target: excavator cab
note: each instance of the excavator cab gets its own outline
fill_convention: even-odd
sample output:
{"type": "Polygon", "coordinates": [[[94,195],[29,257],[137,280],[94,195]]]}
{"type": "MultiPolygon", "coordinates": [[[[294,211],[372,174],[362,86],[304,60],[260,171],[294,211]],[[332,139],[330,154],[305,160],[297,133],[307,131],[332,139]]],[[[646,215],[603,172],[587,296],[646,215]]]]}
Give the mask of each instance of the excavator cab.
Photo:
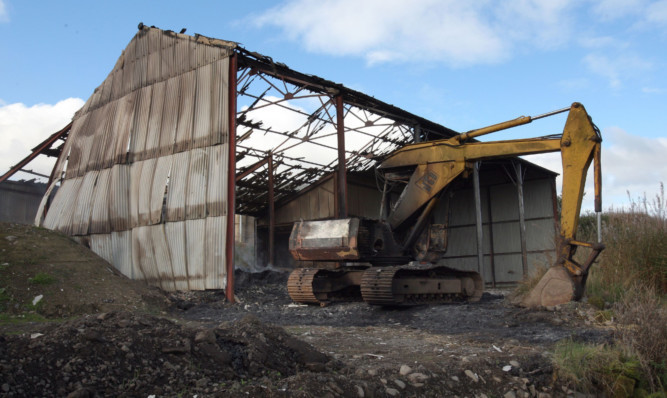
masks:
{"type": "Polygon", "coordinates": [[[379,172],[388,175],[408,170],[409,179],[403,191],[386,218],[371,220],[357,218],[317,221],[302,221],[295,224],[290,239],[290,251],[296,260],[333,262],[350,265],[336,270],[323,270],[319,268],[299,268],[294,271],[288,280],[288,292],[295,301],[325,304],[333,300],[361,298],[370,304],[393,305],[436,303],[462,300],[475,301],[481,298],[484,282],[477,272],[459,271],[436,264],[446,249],[446,225],[429,223],[430,215],[443,193],[456,179],[468,174],[475,161],[561,151],[563,170],[562,202],[556,262],[522,301],[525,307],[552,306],[580,299],[584,292],[588,270],[604,248],[599,239],[596,243],[577,241],[576,236],[587,171],[593,162],[595,173],[595,210],[598,215],[598,230],[601,210],[601,135],[581,104],[573,103],[570,107],[534,117],[523,117],[457,135],[449,139],[406,145],[388,156],[377,168],[379,172]],[[480,142],[472,138],[521,125],[562,112],[569,112],[562,136],[526,139],[480,142]],[[588,258],[581,264],[574,260],[578,246],[590,250],[588,258]]]}

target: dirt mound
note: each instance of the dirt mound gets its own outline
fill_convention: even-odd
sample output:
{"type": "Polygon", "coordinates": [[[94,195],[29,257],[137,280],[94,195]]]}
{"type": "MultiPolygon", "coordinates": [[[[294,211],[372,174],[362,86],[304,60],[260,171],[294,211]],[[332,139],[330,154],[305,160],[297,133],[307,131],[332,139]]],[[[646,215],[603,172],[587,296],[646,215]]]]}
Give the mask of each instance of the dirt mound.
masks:
{"type": "Polygon", "coordinates": [[[23,318],[28,314],[38,314],[47,318],[60,318],[105,311],[158,311],[168,304],[164,296],[158,289],[149,287],[143,282],[129,280],[96,254],[60,233],[27,225],[0,223],[0,313],[4,313],[5,317],[18,319],[23,318]]]}
{"type": "Polygon", "coordinates": [[[78,396],[175,396],[179,394],[221,394],[243,389],[247,380],[261,380],[267,385],[301,371],[325,371],[337,366],[329,357],[315,350],[309,345],[287,334],[283,329],[263,324],[253,317],[247,317],[238,322],[228,323],[212,328],[190,328],[156,316],[121,313],[104,313],[50,326],[30,336],[0,336],[0,365],[4,376],[3,393],[7,396],[65,396],[74,393],[78,396]]]}

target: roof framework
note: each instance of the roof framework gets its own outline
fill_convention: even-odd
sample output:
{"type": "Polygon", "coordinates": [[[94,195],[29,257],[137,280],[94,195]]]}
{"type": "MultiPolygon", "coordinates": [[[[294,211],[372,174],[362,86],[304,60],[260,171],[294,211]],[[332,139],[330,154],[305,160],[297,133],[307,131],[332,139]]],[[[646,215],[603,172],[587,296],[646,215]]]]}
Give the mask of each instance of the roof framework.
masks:
{"type": "Polygon", "coordinates": [[[361,172],[374,168],[378,161],[401,146],[414,141],[451,137],[457,132],[364,94],[318,77],[297,72],[267,57],[237,47],[238,64],[237,81],[236,154],[237,165],[236,208],[237,213],[253,215],[265,214],[268,197],[267,185],[269,181],[267,159],[272,156],[274,171],[274,200],[279,205],[307,186],[338,170],[338,134],[342,131],[344,138],[345,169],[349,172],[361,172]],[[337,98],[342,98],[342,109],[337,107],[337,98]],[[339,120],[339,110],[343,116],[339,120]]]}

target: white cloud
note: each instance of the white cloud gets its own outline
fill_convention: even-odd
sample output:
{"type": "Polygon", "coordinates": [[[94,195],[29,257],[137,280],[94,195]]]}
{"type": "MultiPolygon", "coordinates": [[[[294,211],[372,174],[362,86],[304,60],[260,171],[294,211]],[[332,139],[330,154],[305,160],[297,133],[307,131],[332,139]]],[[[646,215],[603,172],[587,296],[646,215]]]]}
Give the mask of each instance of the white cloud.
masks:
{"type": "MultiPolygon", "coordinates": [[[[77,98],[69,98],[53,105],[49,104],[39,104],[29,107],[21,103],[7,104],[0,100],[0,140],[2,144],[0,148],[0,174],[4,174],[14,165],[31,153],[32,148],[69,123],[74,113],[83,106],[84,100],[77,98]]],[[[42,174],[49,175],[56,159],[39,156],[25,168],[42,174]]],[[[17,173],[11,179],[26,179],[35,178],[31,174],[17,173]]]]}
{"type": "Polygon", "coordinates": [[[651,4],[647,7],[646,14],[646,19],[650,22],[660,24],[667,24],[667,0],[662,0],[651,4]]]}
{"type": "Polygon", "coordinates": [[[622,54],[612,58],[606,55],[594,53],[586,56],[583,60],[586,67],[592,72],[609,80],[609,85],[613,88],[619,88],[623,79],[629,76],[636,76],[653,68],[653,66],[650,62],[646,61],[635,55],[622,54]]]}
{"type": "Polygon", "coordinates": [[[4,0],[0,0],[0,23],[5,22],[9,22],[9,14],[8,14],[4,0]]]}
{"type": "MultiPolygon", "coordinates": [[[[612,207],[617,208],[629,206],[628,194],[634,200],[645,195],[650,200],[658,194],[661,182],[666,183],[667,171],[667,164],[664,160],[667,149],[667,138],[663,137],[653,138],[634,135],[618,127],[610,127],[602,130],[603,142],[602,154],[603,198],[603,211],[612,207]]],[[[562,167],[559,153],[528,156],[526,159],[539,165],[562,174],[562,167]]],[[[583,209],[593,211],[593,189],[592,170],[589,170],[586,186],[586,195],[584,199],[583,209]]],[[[562,179],[558,176],[557,183],[559,192],[561,191],[562,179]]]]}
{"type": "Polygon", "coordinates": [[[550,2],[531,0],[520,0],[504,3],[500,6],[492,2],[471,2],[452,0],[420,0],[409,2],[397,0],[371,0],[360,2],[353,0],[326,0],[315,2],[307,0],[292,0],[266,12],[252,21],[259,26],[274,26],[280,28],[289,39],[301,42],[310,51],[338,55],[363,56],[370,64],[382,62],[419,60],[440,62],[453,66],[493,63],[506,59],[517,44],[527,43],[539,48],[549,48],[561,45],[569,39],[570,0],[550,2]]]}
{"type": "Polygon", "coordinates": [[[646,2],[645,0],[602,0],[597,2],[593,9],[593,14],[604,20],[613,20],[631,15],[635,15],[640,12],[645,8],[646,2]]]}

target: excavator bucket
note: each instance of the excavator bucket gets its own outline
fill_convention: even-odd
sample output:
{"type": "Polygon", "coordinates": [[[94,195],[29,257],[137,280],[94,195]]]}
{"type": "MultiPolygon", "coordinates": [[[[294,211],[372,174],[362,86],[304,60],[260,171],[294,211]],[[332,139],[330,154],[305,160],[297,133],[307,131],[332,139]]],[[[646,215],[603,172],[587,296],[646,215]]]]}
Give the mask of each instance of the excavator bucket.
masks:
{"type": "Polygon", "coordinates": [[[548,270],[533,289],[525,296],[521,302],[521,306],[532,308],[541,306],[548,307],[563,304],[571,301],[575,299],[575,283],[565,267],[557,265],[548,269],[548,270]]]}

